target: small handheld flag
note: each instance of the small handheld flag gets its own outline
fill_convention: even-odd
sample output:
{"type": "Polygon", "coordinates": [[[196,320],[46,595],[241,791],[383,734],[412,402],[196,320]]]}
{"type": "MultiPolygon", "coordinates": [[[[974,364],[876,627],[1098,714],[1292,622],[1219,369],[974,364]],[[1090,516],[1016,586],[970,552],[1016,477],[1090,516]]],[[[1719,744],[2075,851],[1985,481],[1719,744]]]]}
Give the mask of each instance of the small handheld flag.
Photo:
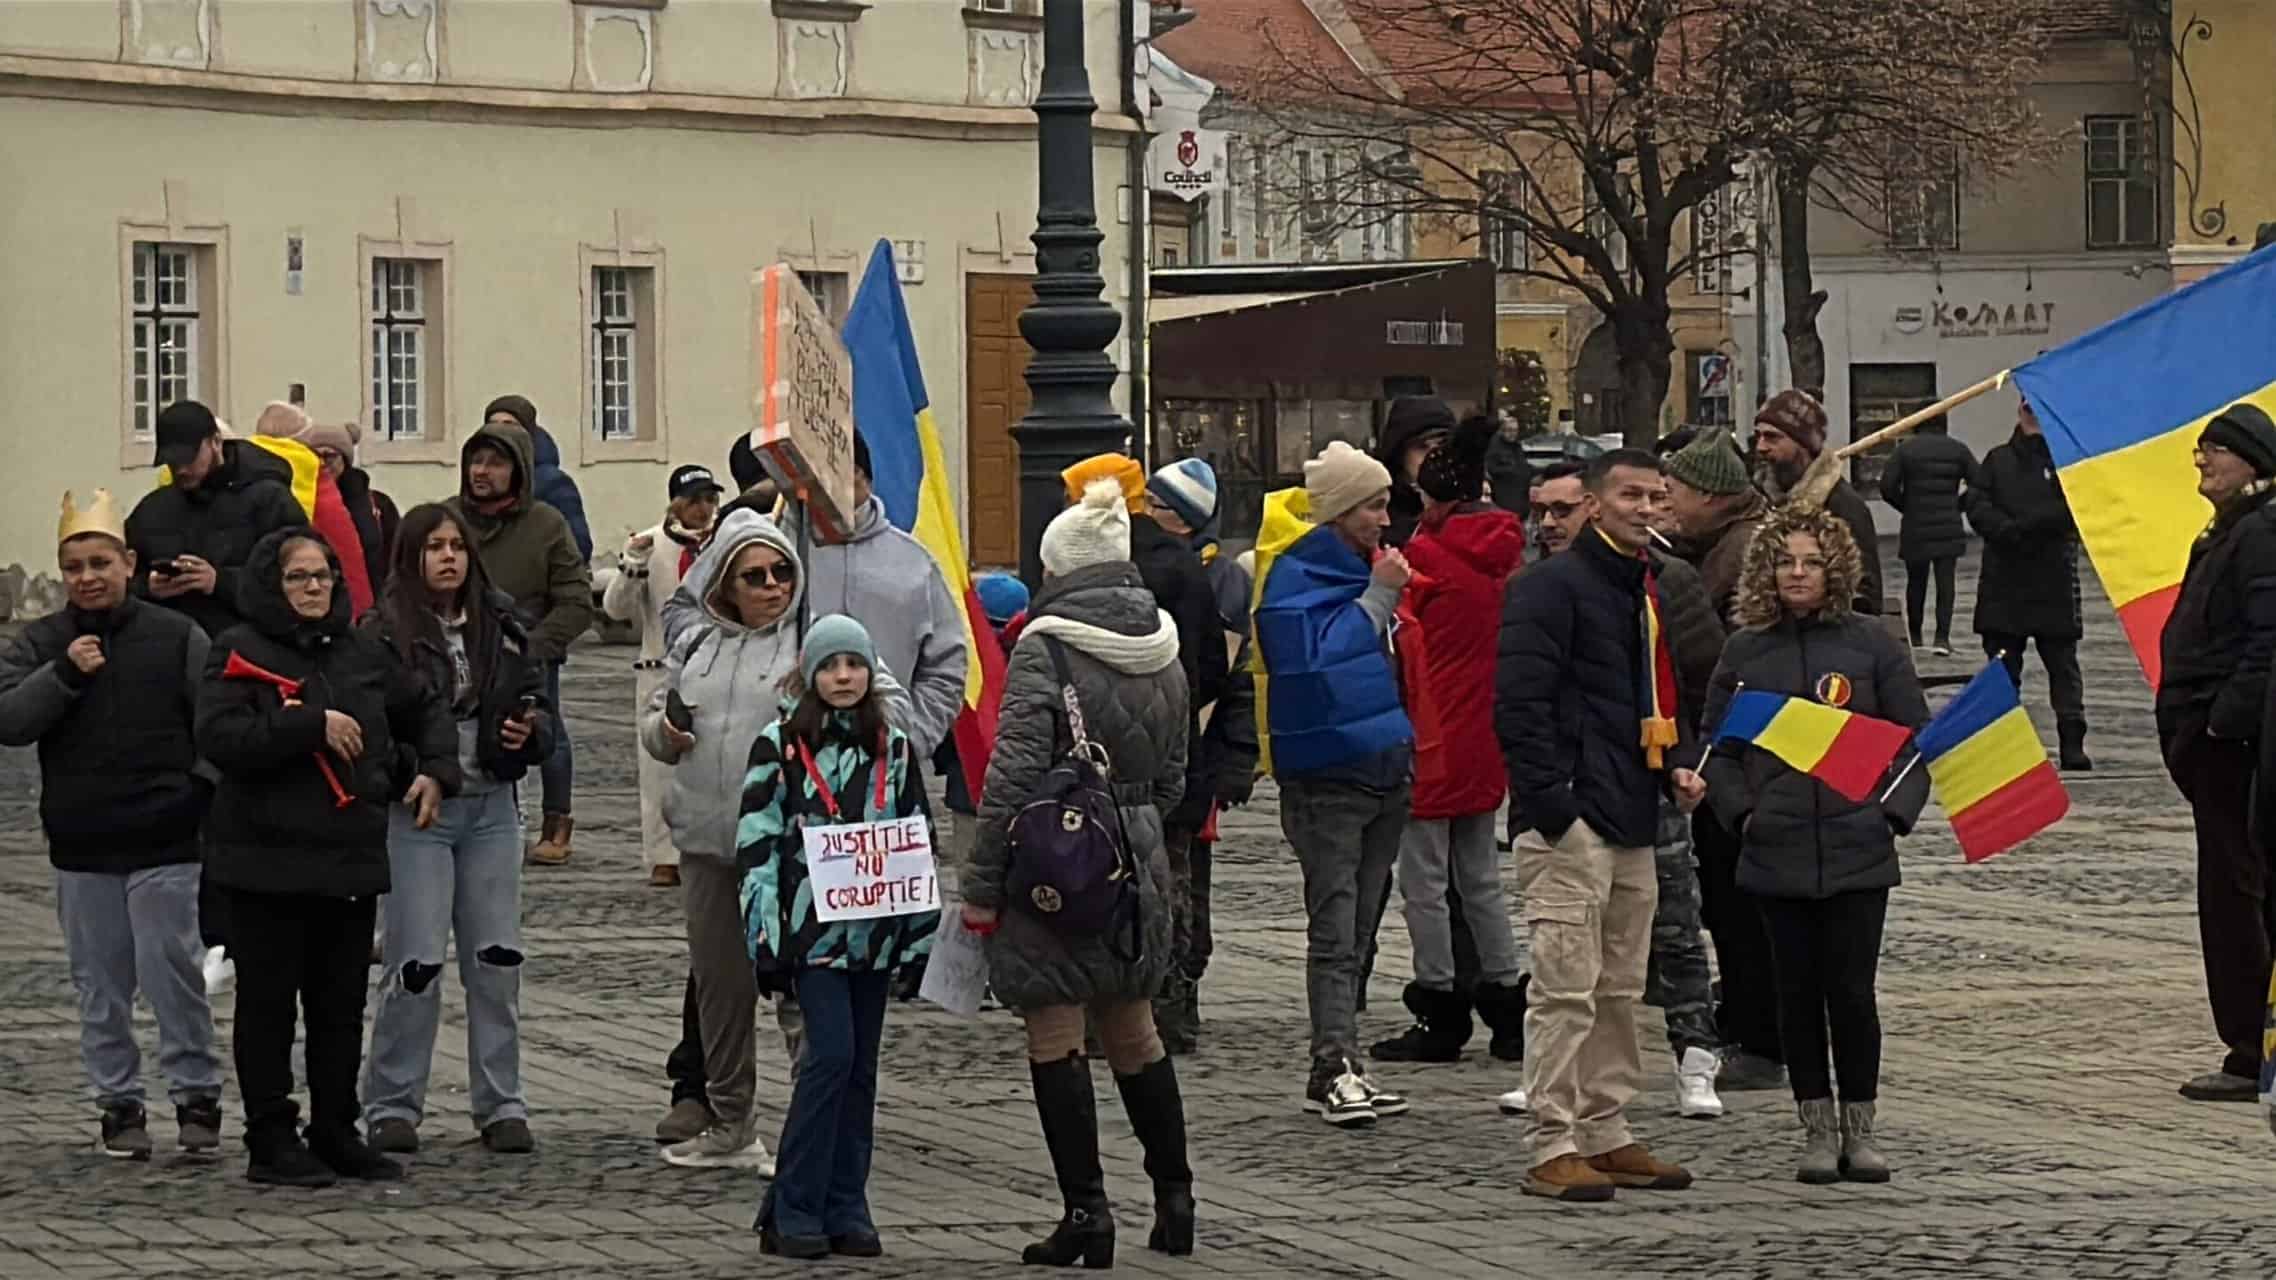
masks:
{"type": "Polygon", "coordinates": [[[1853,804],[1873,796],[1875,787],[1911,734],[1903,726],[1783,694],[1748,690],[1735,695],[1714,738],[1747,742],[1764,749],[1797,770],[1817,778],[1853,804]]]}
{"type": "Polygon", "coordinates": [[[2020,702],[2015,682],[1996,659],[1985,667],[1915,738],[1967,862],[1979,862],[2017,845],[2060,820],[2068,812],[2068,794],[2020,702]]]}

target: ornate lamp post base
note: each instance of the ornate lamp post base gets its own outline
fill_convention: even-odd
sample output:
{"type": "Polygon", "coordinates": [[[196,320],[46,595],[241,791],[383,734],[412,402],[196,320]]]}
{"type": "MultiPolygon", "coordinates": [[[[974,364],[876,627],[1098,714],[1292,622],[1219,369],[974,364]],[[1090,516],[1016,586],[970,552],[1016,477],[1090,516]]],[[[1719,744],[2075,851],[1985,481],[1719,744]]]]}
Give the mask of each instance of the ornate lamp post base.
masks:
{"type": "Polygon", "coordinates": [[[1133,426],[1111,401],[1118,368],[1106,349],[1119,333],[1123,316],[1104,300],[1099,248],[1103,240],[1095,211],[1092,119],[1096,109],[1085,64],[1083,0],[1045,0],[1045,51],[1040,94],[1034,108],[1039,120],[1039,225],[1031,238],[1037,250],[1036,302],[1019,316],[1020,331],[1034,352],[1025,376],[1032,393],[1032,409],[1012,430],[1020,457],[1021,574],[1032,587],[1041,583],[1040,543],[1045,526],[1065,506],[1060,472],[1088,456],[1127,448],[1133,426]]]}

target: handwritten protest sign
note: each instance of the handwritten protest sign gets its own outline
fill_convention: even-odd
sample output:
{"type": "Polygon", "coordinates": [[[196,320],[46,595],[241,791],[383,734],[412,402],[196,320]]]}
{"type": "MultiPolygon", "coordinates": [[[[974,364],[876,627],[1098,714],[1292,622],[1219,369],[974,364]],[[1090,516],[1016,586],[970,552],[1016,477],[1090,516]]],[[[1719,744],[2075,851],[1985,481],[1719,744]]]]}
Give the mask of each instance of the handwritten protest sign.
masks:
{"type": "Polygon", "coordinates": [[[940,895],[929,824],[922,816],[882,821],[807,827],[804,831],[805,855],[817,918],[825,922],[867,919],[938,910],[940,895]]]}
{"type": "Polygon", "coordinates": [[[956,901],[945,902],[939,927],[934,937],[919,992],[920,997],[962,1017],[974,1017],[979,1013],[990,978],[982,939],[965,927],[956,901]]]}
{"type": "Polygon", "coordinates": [[[814,528],[825,541],[842,541],[849,535],[855,513],[851,360],[841,340],[792,267],[778,262],[753,275],[752,374],[756,428],[751,437],[752,448],[788,497],[804,492],[814,528]]]}

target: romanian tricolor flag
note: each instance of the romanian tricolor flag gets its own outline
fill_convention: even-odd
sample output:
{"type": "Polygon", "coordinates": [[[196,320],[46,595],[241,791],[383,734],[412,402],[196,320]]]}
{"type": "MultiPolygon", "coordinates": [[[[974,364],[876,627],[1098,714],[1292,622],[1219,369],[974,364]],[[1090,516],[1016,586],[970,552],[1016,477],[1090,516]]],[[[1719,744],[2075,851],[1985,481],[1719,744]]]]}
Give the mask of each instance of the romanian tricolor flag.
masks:
{"type": "Polygon", "coordinates": [[[1852,803],[1861,803],[1872,795],[1911,733],[1901,725],[1848,712],[1803,698],[1762,691],[1741,691],[1733,698],[1714,739],[1747,742],[1764,749],[1798,771],[1814,776],[1852,803]]]}
{"type": "Polygon", "coordinates": [[[1916,743],[1967,862],[1976,863],[2015,846],[2061,819],[2068,811],[2069,796],[2021,704],[2014,681],[2000,662],[1993,660],[1916,735],[1916,743]]]}
{"type": "Polygon", "coordinates": [[[2230,405],[2246,400],[2276,416],[2276,248],[2272,246],[2204,280],[2145,305],[2014,370],[2017,383],[2037,414],[2085,546],[2152,685],[2160,679],[2160,635],[2176,601],[2192,542],[2212,515],[2198,493],[2191,452],[2208,421],[2230,405]]]}
{"type": "Polygon", "coordinates": [[[961,522],[923,378],[890,244],[879,240],[843,326],[843,338],[853,365],[853,407],[856,423],[871,452],[873,487],[893,525],[911,533],[932,555],[962,613],[970,662],[966,679],[965,706],[954,725],[954,739],[970,793],[979,796],[992,750],[1006,662],[977,596],[962,542],[961,522]]]}

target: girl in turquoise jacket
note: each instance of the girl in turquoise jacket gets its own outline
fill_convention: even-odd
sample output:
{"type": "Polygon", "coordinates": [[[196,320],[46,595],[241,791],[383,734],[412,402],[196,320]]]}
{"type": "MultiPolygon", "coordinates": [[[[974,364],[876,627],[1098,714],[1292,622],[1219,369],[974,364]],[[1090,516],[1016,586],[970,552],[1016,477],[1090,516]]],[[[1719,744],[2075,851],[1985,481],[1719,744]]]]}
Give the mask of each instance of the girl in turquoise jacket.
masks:
{"type": "MultiPolygon", "coordinates": [[[[849,616],[829,615],[812,624],[800,656],[802,691],[787,714],[764,727],[750,749],[737,828],[746,937],[761,991],[794,992],[805,1013],[806,1037],[777,1150],[776,1173],[758,1217],[763,1251],[792,1257],[877,1256],[883,1251],[865,1197],[873,1143],[880,1038],[893,973],[927,955],[938,921],[936,880],[913,899],[888,898],[896,913],[829,923],[820,919],[804,841],[808,828],[917,819],[929,836],[930,824],[918,761],[907,735],[891,726],[871,678],[877,660],[869,633],[849,616]]],[[[898,895],[907,892],[907,877],[884,881],[898,895]]]]}

